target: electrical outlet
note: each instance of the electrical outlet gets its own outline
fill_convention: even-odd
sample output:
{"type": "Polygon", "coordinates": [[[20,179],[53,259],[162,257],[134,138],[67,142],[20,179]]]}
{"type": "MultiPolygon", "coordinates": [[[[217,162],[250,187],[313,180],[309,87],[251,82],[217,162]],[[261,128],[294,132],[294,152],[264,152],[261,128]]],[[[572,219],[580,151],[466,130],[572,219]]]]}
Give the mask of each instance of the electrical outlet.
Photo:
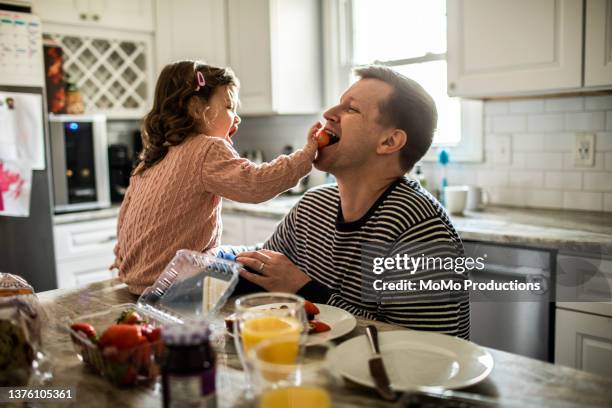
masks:
{"type": "Polygon", "coordinates": [[[494,139],[493,148],[493,163],[500,164],[511,164],[512,160],[512,142],[511,135],[499,135],[494,139]]]}
{"type": "Polygon", "coordinates": [[[575,157],[574,164],[580,167],[593,167],[594,165],[595,135],[587,133],[580,133],[576,135],[575,151],[574,152],[575,157]]]}

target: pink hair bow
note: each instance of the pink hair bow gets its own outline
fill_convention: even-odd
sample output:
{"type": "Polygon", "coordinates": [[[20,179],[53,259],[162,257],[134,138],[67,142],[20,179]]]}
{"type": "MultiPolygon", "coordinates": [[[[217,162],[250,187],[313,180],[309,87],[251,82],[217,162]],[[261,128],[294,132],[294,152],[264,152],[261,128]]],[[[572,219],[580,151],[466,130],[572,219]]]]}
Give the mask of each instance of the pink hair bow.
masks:
{"type": "Polygon", "coordinates": [[[206,83],[205,80],[205,78],[202,72],[198,71],[196,72],[196,76],[198,87],[197,85],[196,91],[198,91],[204,87],[206,83]]]}

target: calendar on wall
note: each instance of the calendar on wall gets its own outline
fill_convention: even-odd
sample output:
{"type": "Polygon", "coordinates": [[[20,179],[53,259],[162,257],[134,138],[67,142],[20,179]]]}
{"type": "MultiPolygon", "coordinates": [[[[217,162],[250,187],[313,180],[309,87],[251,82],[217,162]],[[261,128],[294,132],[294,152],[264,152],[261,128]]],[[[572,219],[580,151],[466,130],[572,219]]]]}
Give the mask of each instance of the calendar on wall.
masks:
{"type": "Polygon", "coordinates": [[[44,86],[44,66],[42,50],[42,33],[40,19],[36,16],[29,14],[6,11],[0,11],[0,85],[11,86],[44,86]]]}

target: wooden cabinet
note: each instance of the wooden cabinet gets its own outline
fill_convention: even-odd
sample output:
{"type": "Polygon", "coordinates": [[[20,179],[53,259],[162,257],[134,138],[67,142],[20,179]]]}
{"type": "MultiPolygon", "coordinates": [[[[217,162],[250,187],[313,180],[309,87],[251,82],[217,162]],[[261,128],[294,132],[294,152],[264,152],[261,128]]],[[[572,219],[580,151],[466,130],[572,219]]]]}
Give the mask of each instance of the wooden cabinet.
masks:
{"type": "MultiPolygon", "coordinates": [[[[527,95],[566,92],[580,90],[583,86],[583,0],[518,0],[514,1],[498,0],[448,0],[447,5],[448,37],[448,91],[451,96],[479,97],[527,95]]],[[[604,35],[611,35],[602,33],[603,16],[592,17],[595,27],[587,28],[587,37],[597,36],[599,40],[592,47],[600,58],[610,57],[610,41],[607,41],[608,52],[604,52],[604,35]]],[[[602,8],[601,2],[589,0],[587,8],[602,8]]],[[[588,56],[586,66],[590,65],[588,59],[594,57],[588,56]]],[[[609,74],[607,84],[612,84],[609,74]]]]}
{"type": "Polygon", "coordinates": [[[555,363],[572,367],[608,377],[612,376],[612,317],[594,315],[561,309],[556,310],[555,363]]]}
{"type": "Polygon", "coordinates": [[[58,288],[71,288],[96,281],[115,277],[114,272],[108,269],[114,260],[113,250],[116,243],[116,234],[117,218],[56,225],[54,229],[54,241],[56,264],[57,284],[58,288]]]}
{"type": "Polygon", "coordinates": [[[241,102],[240,113],[246,115],[258,115],[279,113],[294,114],[304,114],[319,113],[322,106],[322,92],[319,2],[308,0],[228,0],[228,62],[241,80],[240,98],[241,102]]]}
{"type": "Polygon", "coordinates": [[[154,9],[152,0],[52,0],[32,0],[32,8],[34,13],[40,16],[43,22],[47,22],[95,27],[102,27],[133,31],[143,31],[152,32],[154,28],[153,19],[154,9]]]}
{"type": "Polygon", "coordinates": [[[584,85],[587,87],[593,87],[608,86],[612,85],[612,0],[587,0],[586,5],[585,48],[585,70],[584,85]]]}
{"type": "Polygon", "coordinates": [[[158,73],[166,64],[175,61],[185,59],[201,60],[212,65],[227,66],[226,18],[225,20],[226,8],[225,0],[175,0],[171,1],[163,0],[156,0],[156,33],[157,69],[158,73]]]}

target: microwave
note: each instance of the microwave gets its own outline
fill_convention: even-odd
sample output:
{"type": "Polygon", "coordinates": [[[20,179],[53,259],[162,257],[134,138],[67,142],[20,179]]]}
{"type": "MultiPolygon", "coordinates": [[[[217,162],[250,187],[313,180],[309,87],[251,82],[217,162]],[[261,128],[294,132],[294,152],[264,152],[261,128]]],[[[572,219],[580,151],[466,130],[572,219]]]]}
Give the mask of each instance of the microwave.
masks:
{"type": "Polygon", "coordinates": [[[49,114],[49,120],[54,206],[55,213],[106,208],[110,207],[109,174],[107,146],[106,119],[104,115],[57,115],[49,114]]]}

